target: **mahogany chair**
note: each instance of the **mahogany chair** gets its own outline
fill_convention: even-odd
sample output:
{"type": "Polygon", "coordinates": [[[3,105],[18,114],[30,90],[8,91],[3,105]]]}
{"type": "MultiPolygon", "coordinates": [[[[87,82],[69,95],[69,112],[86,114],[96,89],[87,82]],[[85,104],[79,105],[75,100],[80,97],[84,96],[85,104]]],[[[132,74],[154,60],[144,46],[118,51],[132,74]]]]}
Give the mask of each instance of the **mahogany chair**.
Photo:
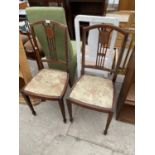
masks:
{"type": "Polygon", "coordinates": [[[37,98],[43,100],[54,100],[58,101],[63,118],[64,123],[66,123],[66,120],[65,111],[63,98],[65,94],[68,84],[69,80],[70,81],[68,72],[68,46],[67,42],[68,38],[67,33],[67,27],[64,25],[54,21],[48,20],[44,21],[39,21],[35,22],[30,25],[32,33],[33,40],[35,51],[36,53],[39,66],[39,71],[32,79],[22,90],[21,92],[33,115],[37,115],[33,107],[30,99],[29,96],[37,98]],[[43,35],[46,35],[47,40],[45,40],[48,45],[49,49],[47,49],[49,52],[49,56],[45,58],[41,58],[39,54],[40,54],[36,38],[35,31],[38,27],[41,28],[42,32],[44,32],[43,35]],[[58,56],[57,54],[58,52],[56,46],[57,40],[57,36],[55,35],[55,31],[61,31],[63,32],[63,36],[62,38],[58,38],[59,42],[61,41],[64,46],[64,55],[66,56],[62,57],[66,60],[62,60],[62,59],[59,54],[58,56]],[[47,62],[52,64],[53,65],[61,65],[66,68],[66,71],[64,71],[56,69],[45,69],[44,66],[43,62],[47,62]]]}
{"type": "MultiPolygon", "coordinates": [[[[110,25],[100,24],[96,25],[90,26],[83,28],[82,52],[82,59],[81,76],[78,80],[74,85],[68,98],[67,99],[67,105],[70,118],[70,121],[73,122],[72,111],[72,104],[75,104],[80,106],[86,108],[97,111],[102,112],[108,113],[108,117],[106,125],[104,132],[104,135],[106,135],[114,112],[115,112],[115,101],[114,103],[115,93],[114,84],[116,79],[117,73],[121,60],[128,36],[128,33],[118,27],[110,25]],[[106,67],[105,64],[106,55],[110,46],[109,47],[111,35],[114,31],[118,33],[116,34],[120,34],[125,38],[123,38],[121,47],[119,51],[119,57],[117,60],[117,65],[113,68],[106,67]],[[96,53],[95,63],[90,63],[88,64],[86,60],[86,44],[87,42],[86,37],[88,32],[95,29],[99,31],[98,43],[98,47],[96,53]],[[94,75],[90,74],[90,69],[108,72],[109,74],[108,78],[102,77],[104,76],[94,75]],[[114,73],[112,75],[112,77],[110,73],[114,73]],[[89,75],[88,72],[88,68],[89,70],[89,75]]],[[[109,50],[109,52],[115,52],[110,50],[109,50]]]]}

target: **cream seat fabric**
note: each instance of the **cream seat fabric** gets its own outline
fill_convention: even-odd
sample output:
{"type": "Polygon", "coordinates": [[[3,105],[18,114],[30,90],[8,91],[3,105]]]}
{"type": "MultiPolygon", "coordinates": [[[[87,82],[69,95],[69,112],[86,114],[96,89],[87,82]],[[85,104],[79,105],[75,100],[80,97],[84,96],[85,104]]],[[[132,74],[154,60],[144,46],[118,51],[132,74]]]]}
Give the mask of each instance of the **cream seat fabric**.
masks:
{"type": "Polygon", "coordinates": [[[100,77],[88,75],[83,75],[79,81],[77,82],[70,95],[70,99],[74,99],[85,103],[91,105],[93,105],[106,108],[112,108],[113,98],[113,84],[111,80],[100,77]]]}
{"type": "Polygon", "coordinates": [[[66,72],[52,69],[42,69],[37,75],[33,77],[33,78],[27,85],[24,90],[30,92],[37,94],[39,94],[49,96],[53,96],[60,97],[64,89],[66,83],[67,77],[68,76],[66,72]]]}

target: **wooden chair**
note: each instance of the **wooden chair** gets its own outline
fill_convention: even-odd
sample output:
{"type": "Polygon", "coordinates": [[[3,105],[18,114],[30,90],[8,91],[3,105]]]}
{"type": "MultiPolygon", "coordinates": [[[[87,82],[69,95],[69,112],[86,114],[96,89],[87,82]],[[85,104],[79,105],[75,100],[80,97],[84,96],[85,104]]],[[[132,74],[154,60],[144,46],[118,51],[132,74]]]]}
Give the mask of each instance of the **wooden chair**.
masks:
{"type": "MultiPolygon", "coordinates": [[[[67,27],[64,25],[54,21],[48,20],[44,21],[39,21],[35,22],[30,25],[31,27],[32,34],[34,46],[39,64],[39,70],[38,74],[34,76],[30,82],[23,88],[21,92],[31,110],[33,115],[37,115],[31,103],[29,96],[39,98],[37,99],[46,100],[54,100],[58,101],[63,118],[64,123],[66,123],[65,111],[63,99],[64,96],[67,88],[68,82],[70,81],[68,72],[68,46],[67,42],[68,38],[67,33],[67,27]],[[42,31],[44,32],[43,35],[46,35],[47,40],[46,40],[49,46],[49,49],[47,49],[49,52],[49,56],[45,58],[41,58],[39,54],[39,50],[36,38],[35,31],[38,27],[41,27],[42,31]],[[62,43],[63,45],[64,43],[64,53],[65,57],[63,61],[59,55],[57,55],[57,49],[55,44],[57,43],[57,36],[55,35],[55,31],[62,31],[64,35],[61,39],[62,43]],[[57,65],[64,65],[62,66],[66,68],[66,71],[63,71],[55,69],[45,69],[43,63],[44,62],[46,62],[57,65]],[[52,56],[54,55],[55,57],[52,56]]],[[[60,37],[59,40],[60,42],[60,37]]]]}
{"type": "MultiPolygon", "coordinates": [[[[30,7],[26,9],[26,11],[27,17],[29,22],[32,23],[37,21],[49,19],[48,20],[56,21],[65,25],[67,25],[64,8],[60,7],[30,7]]],[[[71,40],[70,41],[69,33],[68,36],[68,40],[69,58],[69,74],[71,81],[72,85],[74,82],[74,81],[76,73],[77,58],[76,53],[76,42],[71,40]]],[[[36,35],[41,45],[44,52],[45,56],[48,56],[49,54],[48,50],[48,45],[46,41],[46,36],[43,34],[42,29],[41,29],[38,27],[35,32],[36,35]]],[[[57,36],[57,42],[56,46],[57,50],[57,54],[63,59],[64,59],[64,49],[63,45],[61,41],[61,38],[63,38],[63,33],[62,35],[61,31],[55,31],[55,35],[57,36]],[[60,38],[60,43],[59,41],[60,38]]],[[[58,67],[60,66],[53,66],[52,64],[48,64],[49,68],[62,69],[58,67]]],[[[65,68],[64,69],[65,71],[65,68]]]]}
{"type": "MultiPolygon", "coordinates": [[[[82,61],[81,76],[78,80],[74,85],[68,98],[67,99],[67,105],[71,122],[73,121],[72,112],[72,104],[75,104],[80,106],[86,108],[97,111],[102,112],[108,113],[108,117],[104,133],[106,136],[108,128],[112,119],[113,114],[115,111],[115,104],[114,100],[115,94],[114,83],[116,79],[117,73],[121,60],[128,36],[128,33],[124,31],[118,27],[110,25],[100,24],[98,25],[89,26],[84,28],[83,29],[82,51],[82,61]],[[109,68],[105,67],[105,61],[107,52],[109,47],[110,37],[113,31],[115,31],[121,34],[125,37],[122,41],[122,45],[119,52],[119,56],[116,67],[114,68],[109,68]],[[96,62],[93,64],[87,64],[85,54],[86,56],[86,36],[89,31],[94,29],[96,29],[99,31],[98,48],[96,54],[96,62]],[[111,79],[98,76],[95,76],[91,74],[86,74],[86,68],[88,73],[88,69],[104,71],[113,73],[111,79]]],[[[108,51],[111,52],[115,52],[113,51],[108,51]]]]}

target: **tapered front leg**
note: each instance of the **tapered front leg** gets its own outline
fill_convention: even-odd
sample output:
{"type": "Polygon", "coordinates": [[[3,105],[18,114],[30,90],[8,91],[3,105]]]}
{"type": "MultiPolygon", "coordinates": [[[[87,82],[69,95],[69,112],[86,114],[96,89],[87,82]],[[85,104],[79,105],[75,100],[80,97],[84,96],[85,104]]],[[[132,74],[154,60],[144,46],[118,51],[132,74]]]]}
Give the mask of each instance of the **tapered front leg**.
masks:
{"type": "Polygon", "coordinates": [[[72,111],[72,104],[68,99],[66,100],[69,114],[70,118],[70,122],[73,122],[72,111]]]}
{"type": "Polygon", "coordinates": [[[107,121],[106,126],[104,131],[104,135],[106,135],[111,121],[113,116],[113,112],[109,112],[107,121]]]}
{"type": "Polygon", "coordinates": [[[65,109],[64,105],[63,98],[58,101],[59,102],[59,106],[63,117],[63,122],[66,123],[65,109]]]}
{"type": "Polygon", "coordinates": [[[25,100],[27,104],[32,112],[32,114],[36,116],[36,113],[34,109],[30,99],[28,95],[25,95],[22,91],[21,93],[25,100]]]}

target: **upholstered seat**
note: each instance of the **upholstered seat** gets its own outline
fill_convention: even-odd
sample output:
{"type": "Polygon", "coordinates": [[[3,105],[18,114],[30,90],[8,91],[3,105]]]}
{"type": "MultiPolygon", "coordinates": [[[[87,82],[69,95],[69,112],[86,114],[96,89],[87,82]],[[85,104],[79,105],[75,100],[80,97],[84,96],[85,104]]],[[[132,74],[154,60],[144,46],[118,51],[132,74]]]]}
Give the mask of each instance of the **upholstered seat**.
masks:
{"type": "Polygon", "coordinates": [[[78,82],[77,82],[70,95],[70,99],[72,99],[83,102],[90,105],[93,105],[106,108],[112,108],[113,98],[113,84],[111,80],[100,77],[88,75],[83,75],[78,82]]]}
{"type": "Polygon", "coordinates": [[[61,96],[64,90],[66,83],[68,79],[68,77],[67,72],[51,69],[42,69],[37,75],[33,77],[33,78],[28,84],[25,88],[24,91],[36,94],[45,95],[51,97],[49,96],[53,96],[57,97],[61,96]]]}

